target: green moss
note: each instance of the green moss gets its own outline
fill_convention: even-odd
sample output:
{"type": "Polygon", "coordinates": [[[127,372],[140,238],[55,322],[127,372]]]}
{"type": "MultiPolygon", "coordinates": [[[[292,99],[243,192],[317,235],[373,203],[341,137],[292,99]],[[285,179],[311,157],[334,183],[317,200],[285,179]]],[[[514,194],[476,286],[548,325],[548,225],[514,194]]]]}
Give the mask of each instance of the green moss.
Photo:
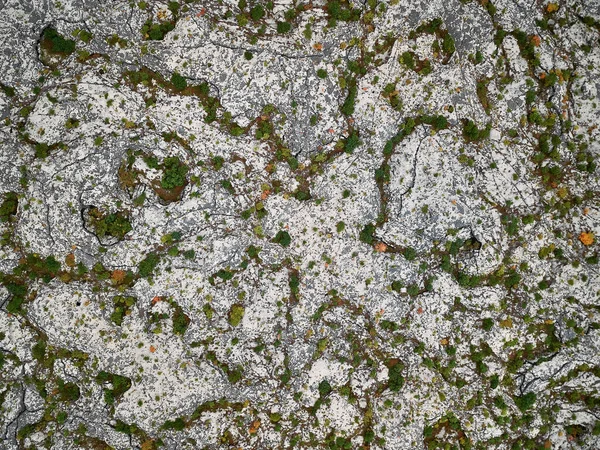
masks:
{"type": "Polygon", "coordinates": [[[384,330],[391,332],[397,331],[399,329],[399,325],[396,322],[383,319],[379,322],[379,326],[384,330]]]}
{"type": "Polygon", "coordinates": [[[409,51],[405,51],[401,56],[399,60],[399,62],[403,63],[407,67],[412,70],[414,70],[416,66],[415,63],[414,53],[409,51]]]}
{"type": "Polygon", "coordinates": [[[122,296],[118,295],[113,298],[114,310],[111,315],[111,319],[116,325],[121,326],[124,317],[130,313],[132,307],[136,302],[136,298],[129,296],[122,296]]]}
{"type": "Polygon", "coordinates": [[[404,289],[404,284],[403,282],[399,280],[394,280],[391,285],[391,289],[395,292],[400,293],[402,289],[403,287],[404,289]]]}
{"type": "Polygon", "coordinates": [[[427,22],[423,23],[416,28],[416,30],[412,31],[409,35],[410,38],[413,39],[420,33],[429,34],[434,34],[439,31],[442,24],[442,19],[438,18],[435,18],[427,22]]]}
{"type": "Polygon", "coordinates": [[[214,311],[212,307],[209,303],[205,303],[202,308],[203,311],[207,319],[207,320],[211,320],[214,314],[214,311]]]}
{"type": "Polygon", "coordinates": [[[534,392],[530,392],[522,396],[518,396],[514,398],[514,402],[521,412],[524,413],[528,410],[533,406],[535,402],[537,397],[534,392]]]}
{"type": "Polygon", "coordinates": [[[321,68],[317,70],[316,73],[319,78],[323,79],[327,78],[327,74],[328,75],[326,70],[322,68],[321,68]]]}
{"type": "Polygon", "coordinates": [[[420,121],[422,123],[430,125],[436,130],[440,130],[448,128],[448,122],[445,116],[441,115],[423,115],[418,118],[420,121]]]}
{"type": "Polygon", "coordinates": [[[38,341],[32,348],[31,353],[32,353],[32,357],[38,361],[41,362],[43,361],[46,353],[46,342],[42,340],[38,341]]]}
{"type": "Polygon", "coordinates": [[[186,425],[185,421],[181,418],[178,418],[172,421],[167,421],[162,425],[162,429],[166,430],[181,431],[185,429],[186,425]]]}
{"type": "Polygon", "coordinates": [[[376,229],[375,225],[371,224],[366,224],[360,233],[359,236],[360,241],[370,245],[373,244],[374,240],[374,234],[376,230],[376,229]]]}
{"type": "Polygon", "coordinates": [[[138,273],[140,277],[145,278],[149,277],[160,262],[160,257],[156,254],[150,252],[138,265],[138,273]]]}
{"type": "Polygon", "coordinates": [[[92,227],[94,228],[97,236],[101,238],[107,236],[115,237],[122,240],[126,234],[132,230],[132,228],[128,216],[121,212],[111,213],[105,216],[98,208],[91,208],[89,212],[92,227]]]}
{"type": "Polygon", "coordinates": [[[18,208],[18,198],[16,192],[8,192],[4,194],[4,198],[2,203],[0,206],[0,222],[8,222],[12,216],[16,215],[18,208]]]}
{"type": "Polygon", "coordinates": [[[69,55],[73,53],[75,49],[75,41],[68,39],[66,39],[59,34],[56,29],[49,27],[44,30],[43,37],[43,45],[51,52],[60,54],[69,55]]]}
{"type": "Polygon", "coordinates": [[[352,154],[355,149],[363,143],[360,141],[358,132],[356,130],[352,130],[352,131],[344,143],[344,151],[349,154],[352,154]]]}
{"type": "Polygon", "coordinates": [[[25,301],[27,293],[27,287],[21,282],[15,282],[4,280],[1,282],[8,291],[10,295],[6,308],[9,313],[14,314],[18,313],[21,309],[22,305],[25,301]]]}
{"type": "Polygon", "coordinates": [[[175,28],[175,23],[171,22],[153,23],[150,18],[141,28],[141,33],[144,39],[155,40],[163,40],[167,33],[171,31],[175,28]]]}
{"type": "Polygon", "coordinates": [[[483,319],[482,320],[482,328],[486,331],[490,331],[493,326],[494,322],[493,319],[489,318],[485,318],[483,319]]]}
{"type": "Polygon", "coordinates": [[[259,258],[259,254],[262,249],[259,247],[255,247],[254,245],[250,245],[246,250],[247,253],[249,257],[253,259],[257,259],[259,258]]]}
{"type": "Polygon", "coordinates": [[[281,34],[283,34],[288,33],[291,29],[291,23],[278,21],[277,24],[277,32],[281,34]]]}
{"type": "Polygon", "coordinates": [[[454,53],[456,49],[455,46],[455,42],[451,35],[448,33],[446,33],[443,38],[442,48],[444,52],[445,53],[449,56],[450,56],[454,53]]]}
{"type": "Polygon", "coordinates": [[[288,247],[291,243],[291,237],[287,231],[280,230],[275,236],[272,241],[279,244],[284,247],[288,247]]]}
{"type": "Polygon", "coordinates": [[[393,363],[389,363],[388,372],[388,387],[391,391],[396,392],[400,390],[404,384],[404,378],[402,375],[403,365],[395,360],[393,363]]]}
{"type": "Polygon", "coordinates": [[[59,401],[69,402],[73,402],[79,399],[80,395],[80,390],[77,384],[70,382],[65,383],[62,379],[58,378],[57,381],[58,388],[57,389],[57,396],[59,401]]]}
{"type": "Polygon", "coordinates": [[[324,397],[328,395],[328,394],[332,392],[332,388],[328,380],[323,380],[319,383],[318,388],[318,390],[321,397],[324,397]]]}
{"type": "Polygon", "coordinates": [[[48,144],[44,143],[37,143],[35,146],[35,154],[36,158],[41,159],[42,159],[46,158],[49,154],[50,150],[50,146],[48,144]]]}
{"type": "Polygon", "coordinates": [[[6,95],[9,97],[14,97],[16,92],[14,88],[10,86],[0,83],[0,91],[1,89],[4,93],[6,95]]]}
{"type": "Polygon", "coordinates": [[[463,129],[463,135],[467,141],[470,141],[474,142],[483,140],[488,138],[491,130],[491,124],[489,124],[483,129],[479,129],[475,123],[472,120],[468,119],[464,122],[463,129]]]}
{"type": "Polygon", "coordinates": [[[187,166],[180,161],[178,157],[166,157],[163,162],[163,176],[161,180],[161,187],[164,189],[172,189],[183,186],[187,183],[186,175],[189,170],[187,166]]]}
{"type": "Polygon", "coordinates": [[[360,20],[361,10],[357,8],[351,8],[349,3],[345,2],[341,2],[337,0],[329,0],[326,5],[326,10],[328,14],[328,27],[335,27],[338,20],[347,22],[352,21],[356,21],[360,20]]]}
{"type": "Polygon", "coordinates": [[[48,282],[55,277],[56,277],[61,269],[61,264],[52,255],[42,258],[35,254],[28,254],[25,259],[25,262],[16,267],[13,272],[16,276],[26,275],[30,278],[41,278],[43,281],[48,282]]]}
{"type": "Polygon", "coordinates": [[[263,6],[259,4],[258,4],[253,7],[252,7],[250,11],[250,15],[253,21],[258,21],[262,19],[264,17],[265,13],[263,6]]]}
{"type": "Polygon", "coordinates": [[[348,89],[348,93],[346,98],[343,104],[340,109],[342,113],[346,116],[351,116],[354,112],[355,107],[355,103],[358,92],[357,86],[353,83],[348,89]]]}
{"type": "Polygon", "coordinates": [[[104,388],[104,397],[107,404],[112,404],[124,394],[128,390],[129,390],[132,384],[130,378],[116,374],[104,371],[100,371],[96,377],[96,381],[100,383],[110,383],[113,388],[104,388]]]}
{"type": "Polygon", "coordinates": [[[187,86],[187,81],[185,77],[176,72],[175,71],[172,75],[170,80],[174,87],[178,90],[184,90],[187,86]]]}
{"type": "Polygon", "coordinates": [[[243,318],[245,313],[245,307],[239,304],[235,304],[233,305],[232,305],[229,311],[229,321],[230,325],[234,327],[238,326],[241,322],[243,318]]]}
{"type": "Polygon", "coordinates": [[[220,278],[224,281],[227,281],[232,279],[234,274],[230,271],[225,269],[221,269],[214,275],[220,278]]]}
{"type": "Polygon", "coordinates": [[[172,318],[173,328],[173,333],[175,334],[184,335],[191,321],[189,317],[184,313],[182,308],[179,305],[175,304],[172,318]]]}
{"type": "Polygon", "coordinates": [[[408,260],[408,261],[412,261],[416,259],[417,255],[416,251],[411,247],[407,247],[403,250],[403,254],[404,258],[408,260]]]}
{"type": "Polygon", "coordinates": [[[407,286],[407,292],[411,297],[415,297],[418,296],[420,291],[419,288],[418,284],[417,284],[414,283],[407,286]]]}
{"type": "Polygon", "coordinates": [[[299,290],[300,280],[297,273],[293,272],[289,275],[288,283],[290,290],[291,293],[295,296],[299,295],[299,290]]]}

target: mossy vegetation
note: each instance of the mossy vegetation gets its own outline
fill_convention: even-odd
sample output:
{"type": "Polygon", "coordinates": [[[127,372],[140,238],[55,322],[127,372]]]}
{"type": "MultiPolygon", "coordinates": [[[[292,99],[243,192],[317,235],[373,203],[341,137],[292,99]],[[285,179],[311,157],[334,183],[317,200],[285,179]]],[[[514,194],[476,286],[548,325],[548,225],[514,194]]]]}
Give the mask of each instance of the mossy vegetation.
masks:
{"type": "Polygon", "coordinates": [[[60,35],[56,29],[51,27],[47,27],[43,32],[41,44],[44,49],[51,53],[56,54],[67,56],[71,54],[75,51],[75,41],[69,39],[65,39],[62,35],[60,35]]]}
{"type": "Polygon", "coordinates": [[[172,302],[173,310],[172,320],[173,326],[173,333],[183,336],[190,324],[191,320],[190,318],[176,302],[172,302]]]}
{"type": "Polygon", "coordinates": [[[99,209],[94,207],[88,210],[91,226],[99,238],[103,238],[109,236],[119,239],[123,239],[127,233],[131,231],[132,227],[127,214],[122,211],[106,214],[99,209]]]}
{"type": "Polygon", "coordinates": [[[282,246],[283,247],[288,247],[291,243],[291,237],[290,235],[287,231],[283,230],[279,230],[273,239],[273,242],[278,244],[282,246]]]}
{"type": "Polygon", "coordinates": [[[403,364],[396,360],[391,360],[387,362],[388,368],[388,388],[393,392],[401,391],[400,390],[404,385],[404,378],[402,372],[404,368],[403,364]]]}
{"type": "Polygon", "coordinates": [[[113,299],[114,310],[110,317],[111,321],[115,323],[116,325],[121,326],[125,316],[130,314],[132,306],[136,303],[137,299],[131,296],[126,296],[116,295],[113,299]]]}
{"type": "Polygon", "coordinates": [[[155,269],[158,265],[160,261],[160,256],[154,253],[149,253],[138,265],[138,272],[139,276],[143,278],[147,278],[151,276],[155,269]]]}
{"type": "Polygon", "coordinates": [[[144,39],[149,40],[163,40],[167,34],[175,28],[175,21],[163,21],[158,23],[154,23],[150,18],[149,20],[145,22],[140,31],[144,39]]]}
{"type": "Polygon", "coordinates": [[[475,123],[471,119],[466,119],[463,123],[463,135],[465,139],[469,142],[476,142],[481,141],[488,138],[490,134],[491,128],[491,123],[487,124],[485,128],[479,129],[475,123]]]}
{"type": "Polygon", "coordinates": [[[130,389],[132,384],[131,379],[127,377],[104,371],[100,371],[96,377],[96,381],[104,386],[104,397],[105,401],[108,405],[112,405],[122,397],[124,393],[130,389]]]}
{"type": "Polygon", "coordinates": [[[245,307],[240,304],[235,304],[230,307],[229,313],[229,322],[232,327],[237,327],[241,322],[244,316],[245,312],[245,307]]]}
{"type": "Polygon", "coordinates": [[[326,4],[325,9],[328,16],[328,26],[332,28],[336,27],[338,21],[351,22],[360,20],[362,11],[358,8],[352,8],[350,3],[345,0],[340,1],[338,0],[329,0],[326,4]]]}
{"type": "Polygon", "coordinates": [[[7,222],[17,213],[19,201],[16,192],[8,192],[3,195],[3,199],[0,205],[0,222],[7,222]]]}
{"type": "Polygon", "coordinates": [[[175,157],[169,157],[164,159],[163,164],[163,175],[161,181],[161,187],[164,189],[173,189],[179,187],[184,186],[187,180],[186,175],[189,169],[186,165],[181,162],[179,158],[175,157]]]}
{"type": "Polygon", "coordinates": [[[185,77],[176,72],[175,71],[172,75],[170,80],[173,85],[176,89],[181,91],[187,87],[187,81],[185,77]]]}

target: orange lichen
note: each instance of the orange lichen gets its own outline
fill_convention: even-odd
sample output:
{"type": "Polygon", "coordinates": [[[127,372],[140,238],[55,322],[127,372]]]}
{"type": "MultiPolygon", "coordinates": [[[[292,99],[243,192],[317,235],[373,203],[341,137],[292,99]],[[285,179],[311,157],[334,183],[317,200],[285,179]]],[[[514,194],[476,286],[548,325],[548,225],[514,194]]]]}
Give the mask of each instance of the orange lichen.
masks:
{"type": "Polygon", "coordinates": [[[579,239],[584,245],[589,246],[593,244],[594,242],[594,234],[591,232],[581,232],[579,236],[579,239]]]}
{"type": "Polygon", "coordinates": [[[250,428],[249,429],[249,433],[251,434],[255,434],[260,426],[261,422],[259,419],[252,421],[250,428]]]}
{"type": "Polygon", "coordinates": [[[377,252],[384,252],[386,251],[388,246],[384,243],[382,242],[378,242],[375,246],[376,253],[377,252]]]}
{"type": "Polygon", "coordinates": [[[75,257],[73,253],[69,253],[65,258],[65,263],[70,267],[74,267],[75,265],[75,257]]]}
{"type": "Polygon", "coordinates": [[[113,270],[111,274],[111,278],[115,283],[119,283],[123,281],[125,277],[126,273],[126,272],[122,270],[116,269],[117,270],[113,270]]]}

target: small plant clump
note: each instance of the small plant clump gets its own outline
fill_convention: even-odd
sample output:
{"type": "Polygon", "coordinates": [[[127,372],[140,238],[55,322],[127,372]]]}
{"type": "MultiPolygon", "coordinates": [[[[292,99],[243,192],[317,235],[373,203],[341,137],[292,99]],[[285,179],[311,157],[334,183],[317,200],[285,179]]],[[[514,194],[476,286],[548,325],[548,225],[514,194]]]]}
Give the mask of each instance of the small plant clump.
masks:
{"type": "Polygon", "coordinates": [[[110,318],[116,325],[121,326],[125,316],[131,314],[131,307],[136,303],[137,299],[135,297],[118,295],[113,298],[114,310],[110,318]]]}
{"type": "Polygon", "coordinates": [[[151,20],[147,20],[140,30],[144,39],[149,40],[163,40],[167,33],[171,32],[175,27],[174,21],[168,21],[159,23],[155,23],[151,20]]]}
{"type": "Polygon", "coordinates": [[[332,28],[336,27],[338,21],[342,21],[347,22],[360,20],[362,11],[358,8],[352,8],[350,3],[346,1],[333,0],[329,0],[326,5],[326,9],[328,16],[328,26],[332,28]]]}
{"type": "Polygon", "coordinates": [[[162,429],[167,430],[181,431],[185,429],[186,424],[182,418],[178,418],[176,419],[171,421],[167,421],[163,424],[162,429]]]}
{"type": "Polygon", "coordinates": [[[250,15],[253,21],[255,21],[255,22],[260,20],[264,17],[265,13],[263,6],[259,4],[253,6],[250,11],[250,15]]]}
{"type": "Polygon", "coordinates": [[[239,304],[236,304],[232,305],[229,311],[229,322],[232,327],[237,327],[241,322],[243,318],[245,313],[245,309],[243,305],[239,304]]]}
{"type": "Polygon", "coordinates": [[[179,187],[184,186],[187,180],[186,175],[188,171],[188,167],[184,164],[176,157],[167,157],[163,162],[163,176],[161,180],[161,187],[164,189],[173,189],[179,187]]]}
{"type": "Polygon", "coordinates": [[[323,380],[319,383],[318,388],[318,390],[321,397],[325,397],[330,393],[332,392],[332,388],[328,380],[323,380]]]}
{"type": "Polygon", "coordinates": [[[112,387],[104,387],[104,397],[105,401],[108,405],[112,405],[131,387],[132,383],[130,378],[116,374],[104,371],[100,371],[96,377],[96,381],[105,385],[110,384],[112,387]]]}
{"type": "Polygon", "coordinates": [[[70,382],[65,383],[62,379],[58,378],[57,383],[57,400],[64,402],[74,402],[78,400],[80,396],[80,390],[78,385],[74,383],[70,382]]]}
{"type": "Polygon", "coordinates": [[[291,243],[291,237],[287,231],[282,230],[277,233],[273,239],[273,242],[279,244],[283,247],[288,247],[291,243]]]}
{"type": "Polygon", "coordinates": [[[149,253],[138,265],[138,272],[139,276],[143,278],[147,278],[151,276],[154,270],[158,265],[160,261],[160,257],[154,253],[149,253]]]}
{"type": "Polygon", "coordinates": [[[171,77],[171,82],[176,89],[180,91],[185,89],[187,86],[187,81],[185,77],[176,72],[174,72],[171,77]]]}
{"type": "Polygon", "coordinates": [[[292,26],[291,23],[287,22],[283,22],[279,21],[278,23],[277,21],[277,32],[281,34],[283,34],[288,33],[291,29],[292,26]]]}
{"type": "Polygon", "coordinates": [[[133,229],[127,215],[120,211],[114,213],[106,214],[102,213],[98,208],[91,208],[89,211],[90,222],[96,233],[96,235],[100,238],[107,236],[111,236],[119,239],[123,239],[127,233],[128,233],[133,229]]]}
{"type": "Polygon", "coordinates": [[[483,129],[479,129],[475,123],[472,120],[468,119],[464,122],[463,131],[463,135],[467,141],[473,142],[477,142],[488,138],[490,134],[491,128],[491,124],[489,124],[483,129]]]}
{"type": "Polygon", "coordinates": [[[49,27],[44,30],[42,42],[42,46],[51,53],[57,54],[68,55],[72,54],[75,50],[75,41],[68,39],[66,39],[57,32],[57,30],[51,27],[49,27]]]}
{"type": "Polygon", "coordinates": [[[396,392],[402,388],[404,384],[404,378],[402,375],[403,366],[398,360],[393,360],[388,363],[388,387],[391,391],[396,392]]]}
{"type": "Polygon", "coordinates": [[[0,206],[0,222],[8,222],[12,216],[16,215],[18,208],[18,195],[14,192],[7,192],[4,196],[2,203],[0,206]]]}
{"type": "Polygon", "coordinates": [[[173,328],[173,333],[175,334],[184,335],[191,321],[188,315],[185,314],[183,310],[180,306],[173,302],[174,311],[172,316],[173,328]]]}

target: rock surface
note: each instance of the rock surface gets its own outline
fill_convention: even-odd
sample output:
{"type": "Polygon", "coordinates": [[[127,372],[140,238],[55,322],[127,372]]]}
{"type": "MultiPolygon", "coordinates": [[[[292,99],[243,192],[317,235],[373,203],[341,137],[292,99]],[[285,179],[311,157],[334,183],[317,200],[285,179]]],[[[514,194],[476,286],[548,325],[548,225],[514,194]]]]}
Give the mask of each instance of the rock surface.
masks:
{"type": "Polygon", "coordinates": [[[309,448],[352,449],[479,448],[483,449],[600,448],[600,248],[600,141],[600,3],[594,1],[432,0],[277,2],[152,1],[124,2],[7,0],[1,4],[0,118],[0,438],[5,449],[278,449],[309,448]]]}

